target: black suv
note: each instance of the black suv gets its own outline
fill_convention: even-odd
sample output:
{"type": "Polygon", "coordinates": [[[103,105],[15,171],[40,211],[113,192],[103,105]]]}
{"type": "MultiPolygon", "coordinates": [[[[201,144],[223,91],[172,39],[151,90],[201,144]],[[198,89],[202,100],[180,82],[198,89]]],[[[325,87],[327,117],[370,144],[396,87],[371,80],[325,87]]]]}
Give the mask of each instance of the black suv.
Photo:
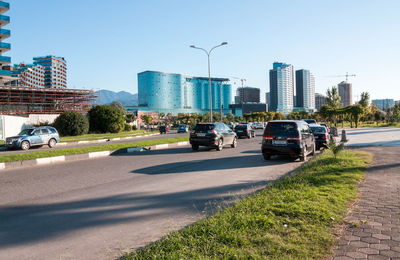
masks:
{"type": "Polygon", "coordinates": [[[315,139],[308,124],[304,121],[286,120],[276,120],[268,122],[268,123],[264,131],[262,145],[262,153],[265,160],[269,160],[272,155],[288,155],[294,158],[300,158],[301,161],[305,161],[308,154],[314,155],[315,151],[315,139]]]}
{"type": "Polygon", "coordinates": [[[200,146],[206,146],[212,148],[216,148],[218,152],[222,150],[224,145],[229,144],[234,149],[237,145],[237,137],[236,133],[223,123],[215,122],[217,123],[198,123],[193,129],[190,135],[190,139],[189,140],[193,150],[198,150],[200,146]]]}
{"type": "Polygon", "coordinates": [[[239,138],[243,136],[244,137],[250,138],[254,138],[255,136],[255,131],[251,126],[250,124],[238,124],[240,125],[236,125],[234,129],[235,132],[239,138]]]}
{"type": "Polygon", "coordinates": [[[321,147],[325,147],[326,148],[331,137],[326,127],[322,125],[314,124],[309,124],[310,128],[315,138],[316,144],[316,149],[320,151],[321,147]]]}

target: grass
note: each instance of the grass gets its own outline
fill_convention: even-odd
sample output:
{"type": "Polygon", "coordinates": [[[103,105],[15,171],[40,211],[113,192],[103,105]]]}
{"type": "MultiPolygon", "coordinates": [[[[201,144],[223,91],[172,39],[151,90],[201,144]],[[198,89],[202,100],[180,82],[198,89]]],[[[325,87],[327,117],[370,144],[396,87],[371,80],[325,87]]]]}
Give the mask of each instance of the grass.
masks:
{"type": "MultiPolygon", "coordinates": [[[[363,127],[400,127],[400,122],[393,122],[389,123],[383,122],[379,122],[378,124],[375,122],[359,122],[358,128],[363,127]]],[[[349,127],[351,126],[350,122],[344,122],[343,126],[345,127],[349,127]]],[[[342,127],[342,123],[337,123],[338,128],[339,127],[342,127]]],[[[353,127],[355,127],[355,125],[353,122],[353,127]]],[[[333,124],[332,125],[333,127],[333,124]]]]}
{"type": "Polygon", "coordinates": [[[240,201],[234,205],[218,212],[212,216],[187,227],[180,231],[169,234],[165,238],[146,247],[123,257],[124,260],[133,259],[320,259],[329,255],[335,240],[335,227],[343,223],[343,217],[347,211],[351,201],[357,197],[358,182],[362,180],[365,169],[371,158],[368,154],[351,151],[341,151],[336,160],[329,151],[303,165],[293,176],[285,177],[270,185],[261,191],[240,201]]]}
{"type": "Polygon", "coordinates": [[[29,160],[33,159],[49,157],[67,155],[80,154],[92,152],[121,150],[125,148],[136,147],[150,146],[160,144],[174,143],[176,142],[187,141],[189,137],[178,137],[174,138],[170,138],[151,140],[135,142],[128,143],[112,144],[107,144],[103,145],[82,147],[51,150],[35,152],[25,153],[9,154],[0,156],[0,162],[7,162],[25,160],[29,160]]]}
{"type": "Polygon", "coordinates": [[[146,133],[144,130],[137,130],[133,131],[116,133],[88,134],[77,136],[67,136],[61,137],[61,142],[68,142],[87,141],[104,139],[117,138],[133,136],[142,135],[146,133]]]}

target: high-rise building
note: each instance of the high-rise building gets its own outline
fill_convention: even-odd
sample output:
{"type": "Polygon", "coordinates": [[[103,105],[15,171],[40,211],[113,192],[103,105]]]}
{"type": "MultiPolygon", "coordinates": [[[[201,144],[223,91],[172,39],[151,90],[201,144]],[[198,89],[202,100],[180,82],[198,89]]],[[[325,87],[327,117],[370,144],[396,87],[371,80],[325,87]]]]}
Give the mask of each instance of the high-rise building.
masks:
{"type": "Polygon", "coordinates": [[[27,64],[21,63],[22,64],[18,64],[14,65],[12,72],[12,76],[16,79],[12,81],[11,80],[10,85],[14,85],[24,87],[45,87],[44,82],[44,74],[45,76],[44,68],[40,65],[27,64]]]}
{"type": "Polygon", "coordinates": [[[0,84],[3,84],[8,81],[11,80],[11,68],[9,65],[11,62],[11,57],[3,56],[3,54],[11,49],[11,44],[3,42],[5,39],[9,38],[11,34],[9,29],[3,29],[3,27],[10,23],[10,17],[3,14],[9,10],[9,3],[2,1],[0,1],[0,84]]]}
{"type": "Polygon", "coordinates": [[[325,95],[319,93],[315,93],[315,106],[316,110],[320,110],[322,106],[327,104],[327,99],[325,95]]]}
{"type": "Polygon", "coordinates": [[[260,90],[259,88],[247,87],[241,87],[237,89],[236,94],[237,92],[238,102],[236,103],[259,103],[260,101],[260,90]]]}
{"type": "Polygon", "coordinates": [[[49,55],[50,56],[38,57],[33,58],[34,61],[34,65],[39,65],[43,66],[45,73],[44,80],[44,84],[46,88],[67,88],[67,67],[66,60],[62,57],[57,57],[49,55]]]}
{"type": "Polygon", "coordinates": [[[293,111],[294,101],[294,75],[293,66],[289,64],[277,62],[273,62],[273,69],[269,71],[270,85],[270,110],[268,111],[281,112],[287,114],[293,111]]]}
{"type": "Polygon", "coordinates": [[[348,106],[353,104],[352,93],[352,84],[345,81],[342,81],[342,82],[338,84],[338,91],[341,98],[341,102],[343,106],[348,106]]]}
{"type": "MultiPolygon", "coordinates": [[[[178,74],[166,73],[154,71],[145,71],[138,74],[138,89],[139,109],[149,111],[178,114],[179,113],[208,113],[210,108],[209,85],[208,77],[191,77],[178,74]]],[[[213,112],[220,112],[221,105],[224,113],[230,113],[229,106],[232,102],[232,89],[228,78],[211,78],[212,100],[212,104],[213,112]]]]}
{"type": "Polygon", "coordinates": [[[371,101],[374,104],[381,110],[386,110],[395,106],[395,104],[396,104],[394,99],[375,99],[371,101]]]}
{"type": "Polygon", "coordinates": [[[315,108],[315,79],[313,75],[311,74],[309,70],[302,69],[296,71],[296,107],[297,107],[303,110],[309,111],[313,111],[315,108]]]}

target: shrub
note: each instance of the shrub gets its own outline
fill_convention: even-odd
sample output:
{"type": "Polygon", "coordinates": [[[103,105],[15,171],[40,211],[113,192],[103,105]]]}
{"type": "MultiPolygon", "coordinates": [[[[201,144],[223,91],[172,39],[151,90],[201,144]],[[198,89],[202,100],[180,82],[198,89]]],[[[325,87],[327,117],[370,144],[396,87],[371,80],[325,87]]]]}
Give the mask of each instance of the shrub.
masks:
{"type": "Polygon", "coordinates": [[[124,131],[132,131],[132,126],[128,124],[125,124],[124,127],[124,131]]]}
{"type": "Polygon", "coordinates": [[[105,133],[109,132],[114,133],[120,132],[124,127],[125,122],[125,118],[122,112],[118,109],[114,107],[107,105],[96,105],[90,109],[88,113],[90,126],[90,131],[98,133],[105,133]]]}
{"type": "Polygon", "coordinates": [[[137,126],[136,125],[132,125],[132,130],[137,130],[137,126]]]}
{"type": "Polygon", "coordinates": [[[82,135],[88,133],[89,127],[89,123],[86,117],[85,117],[81,114],[75,111],[67,111],[59,115],[56,119],[53,125],[58,130],[61,135],[66,136],[73,136],[82,135]]]}

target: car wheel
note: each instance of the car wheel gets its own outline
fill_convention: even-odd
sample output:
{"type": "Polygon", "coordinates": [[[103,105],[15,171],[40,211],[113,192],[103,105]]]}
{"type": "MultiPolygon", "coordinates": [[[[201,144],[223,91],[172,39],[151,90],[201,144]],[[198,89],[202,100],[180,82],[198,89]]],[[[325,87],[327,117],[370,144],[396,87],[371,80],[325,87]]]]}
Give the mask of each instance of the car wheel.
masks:
{"type": "Polygon", "coordinates": [[[219,138],[216,150],[219,151],[221,151],[223,148],[223,141],[224,140],[220,139],[219,138]]]}
{"type": "Polygon", "coordinates": [[[310,155],[314,155],[316,150],[316,145],[314,144],[311,152],[310,155]]]}
{"type": "Polygon", "coordinates": [[[233,143],[231,145],[232,148],[236,148],[237,146],[237,140],[236,136],[233,140],[233,143]]]}
{"type": "Polygon", "coordinates": [[[251,134],[246,137],[249,139],[251,139],[251,134]]]}
{"type": "Polygon", "coordinates": [[[21,144],[21,149],[24,150],[28,150],[30,148],[30,144],[29,141],[23,141],[21,144]]]}
{"type": "Polygon", "coordinates": [[[300,157],[300,161],[304,162],[305,161],[307,160],[307,150],[305,146],[302,150],[300,157]]]}
{"type": "Polygon", "coordinates": [[[50,139],[48,143],[48,146],[51,148],[55,147],[57,142],[56,141],[55,139],[50,139]]]}
{"type": "Polygon", "coordinates": [[[199,149],[199,145],[192,145],[192,150],[194,151],[198,151],[199,149]]]}
{"type": "Polygon", "coordinates": [[[271,155],[265,154],[263,154],[264,161],[265,160],[270,160],[271,159],[271,155]]]}

